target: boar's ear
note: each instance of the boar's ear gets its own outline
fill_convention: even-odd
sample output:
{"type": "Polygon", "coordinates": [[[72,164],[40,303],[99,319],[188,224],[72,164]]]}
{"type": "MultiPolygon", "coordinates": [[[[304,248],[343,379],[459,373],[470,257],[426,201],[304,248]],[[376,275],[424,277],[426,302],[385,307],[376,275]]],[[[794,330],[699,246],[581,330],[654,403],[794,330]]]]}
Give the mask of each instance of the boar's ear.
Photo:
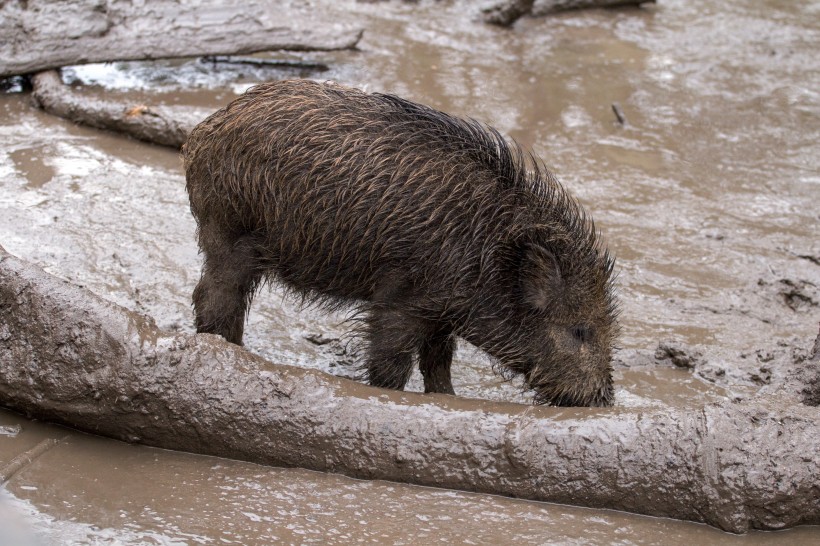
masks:
{"type": "Polygon", "coordinates": [[[536,309],[545,310],[555,306],[560,300],[560,296],[563,292],[563,280],[556,256],[550,249],[536,243],[525,243],[520,248],[521,259],[519,273],[520,284],[525,302],[536,309]]]}

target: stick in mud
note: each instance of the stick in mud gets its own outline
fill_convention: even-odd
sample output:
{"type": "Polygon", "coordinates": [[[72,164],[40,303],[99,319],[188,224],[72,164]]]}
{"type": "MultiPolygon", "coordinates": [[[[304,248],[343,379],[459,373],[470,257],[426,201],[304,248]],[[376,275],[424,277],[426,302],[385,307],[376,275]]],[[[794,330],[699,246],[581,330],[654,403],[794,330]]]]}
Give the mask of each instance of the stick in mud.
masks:
{"type": "Polygon", "coordinates": [[[611,105],[612,110],[616,117],[616,118],[620,125],[625,126],[627,123],[626,118],[621,107],[619,103],[613,102],[611,105]]]}
{"type": "Polygon", "coordinates": [[[216,65],[217,63],[232,64],[240,64],[263,67],[301,69],[317,71],[325,71],[329,70],[329,66],[324,63],[315,61],[293,60],[268,59],[253,57],[229,56],[205,56],[201,58],[201,62],[216,65]]]}
{"type": "Polygon", "coordinates": [[[151,319],[122,308],[0,250],[0,404],[28,415],[130,442],[282,466],[295,466],[367,479],[381,479],[704,522],[734,532],[820,523],[820,409],[801,404],[794,389],[767,394],[742,403],[727,402],[696,408],[546,408],[383,390],[319,372],[271,363],[211,334],[174,334],[158,329],[151,319]]]}

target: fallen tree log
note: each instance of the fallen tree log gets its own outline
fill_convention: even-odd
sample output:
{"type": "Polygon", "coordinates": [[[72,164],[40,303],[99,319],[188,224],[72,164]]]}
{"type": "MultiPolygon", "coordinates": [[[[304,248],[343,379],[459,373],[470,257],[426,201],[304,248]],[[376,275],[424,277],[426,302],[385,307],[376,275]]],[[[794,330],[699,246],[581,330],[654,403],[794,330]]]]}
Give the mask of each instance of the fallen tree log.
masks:
{"type": "Polygon", "coordinates": [[[36,74],[32,78],[33,96],[38,105],[47,112],[77,123],[97,128],[118,131],[144,141],[176,148],[180,148],[195,125],[206,117],[210,112],[201,108],[177,106],[171,107],[128,104],[89,97],[73,91],[70,87],[63,84],[59,74],[55,69],[36,74]]]}
{"type": "Polygon", "coordinates": [[[484,22],[501,26],[510,26],[521,17],[527,15],[533,15],[537,16],[566,11],[597,8],[612,8],[628,6],[638,6],[648,3],[655,3],[655,0],[504,0],[503,2],[493,5],[482,10],[484,22]]]}
{"type": "Polygon", "coordinates": [[[705,522],[733,532],[820,523],[820,409],[799,404],[797,395],[760,396],[752,403],[726,403],[691,409],[547,408],[382,390],[315,371],[273,364],[215,336],[161,332],[149,318],[132,313],[0,250],[0,405],[34,417],[131,442],[275,465],[296,466],[368,479],[382,479],[705,522]]]}
{"type": "Polygon", "coordinates": [[[265,2],[181,2],[169,0],[134,2],[119,0],[66,0],[59,2],[44,0],[8,0],[0,4],[0,77],[32,73],[69,65],[110,61],[154,59],[211,55],[245,54],[263,51],[282,50],[300,51],[349,49],[355,47],[362,35],[362,29],[326,25],[334,30],[332,35],[313,30],[319,24],[313,18],[289,8],[284,13],[265,2]]]}

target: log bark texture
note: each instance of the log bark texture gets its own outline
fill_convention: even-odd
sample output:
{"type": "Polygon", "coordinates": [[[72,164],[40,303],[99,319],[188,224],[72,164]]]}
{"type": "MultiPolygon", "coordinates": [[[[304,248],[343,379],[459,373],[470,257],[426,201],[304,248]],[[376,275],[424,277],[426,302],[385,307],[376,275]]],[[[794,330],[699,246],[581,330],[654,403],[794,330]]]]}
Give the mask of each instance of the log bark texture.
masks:
{"type": "Polygon", "coordinates": [[[135,2],[123,0],[8,0],[0,3],[0,77],[37,72],[69,65],[108,61],[154,59],[192,56],[241,54],[275,50],[332,50],[355,48],[363,30],[354,28],[334,28],[332,32],[315,31],[316,21],[287,8],[277,9],[269,3],[259,1],[243,2],[234,1],[154,0],[147,2],[135,2]]]}
{"type": "Polygon", "coordinates": [[[484,9],[483,16],[485,22],[502,26],[510,26],[521,17],[530,14],[538,16],[573,10],[599,8],[612,8],[628,6],[639,6],[646,3],[655,3],[655,0],[504,0],[504,1],[484,9]]]}
{"type": "Polygon", "coordinates": [[[819,332],[812,349],[811,355],[807,361],[798,365],[792,375],[792,381],[799,393],[804,404],[812,406],[820,406],[820,332],[819,332]]]}
{"type": "Polygon", "coordinates": [[[70,87],[63,84],[59,74],[55,69],[36,74],[32,78],[33,96],[38,105],[49,113],[83,125],[121,132],[140,140],[176,148],[180,148],[195,125],[211,113],[207,110],[200,108],[177,106],[172,107],[150,106],[97,99],[73,91],[70,87]]]}
{"type": "Polygon", "coordinates": [[[213,335],[170,334],[159,330],[151,320],[117,306],[0,250],[0,404],[31,416],[131,442],[277,465],[296,466],[361,478],[389,480],[705,522],[733,532],[820,523],[820,410],[797,403],[798,396],[761,396],[753,403],[730,403],[683,410],[547,408],[381,390],[319,372],[270,363],[213,335]]]}

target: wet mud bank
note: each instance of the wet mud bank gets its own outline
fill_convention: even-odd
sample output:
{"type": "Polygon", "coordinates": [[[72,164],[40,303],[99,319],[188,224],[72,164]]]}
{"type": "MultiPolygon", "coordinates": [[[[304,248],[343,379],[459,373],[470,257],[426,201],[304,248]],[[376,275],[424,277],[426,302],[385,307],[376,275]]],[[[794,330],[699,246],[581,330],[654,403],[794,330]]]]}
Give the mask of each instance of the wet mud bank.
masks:
{"type": "MultiPolygon", "coordinates": [[[[0,395],[5,406],[30,416],[130,442],[281,466],[295,466],[368,479],[381,479],[704,522],[734,532],[820,523],[820,494],[815,477],[820,473],[820,409],[801,404],[792,387],[745,402],[675,410],[625,409],[606,410],[541,408],[432,395],[384,391],[314,371],[273,364],[215,336],[165,333],[148,318],[124,309],[0,250],[0,395]]],[[[819,353],[800,366],[816,385],[819,353]]]]}

